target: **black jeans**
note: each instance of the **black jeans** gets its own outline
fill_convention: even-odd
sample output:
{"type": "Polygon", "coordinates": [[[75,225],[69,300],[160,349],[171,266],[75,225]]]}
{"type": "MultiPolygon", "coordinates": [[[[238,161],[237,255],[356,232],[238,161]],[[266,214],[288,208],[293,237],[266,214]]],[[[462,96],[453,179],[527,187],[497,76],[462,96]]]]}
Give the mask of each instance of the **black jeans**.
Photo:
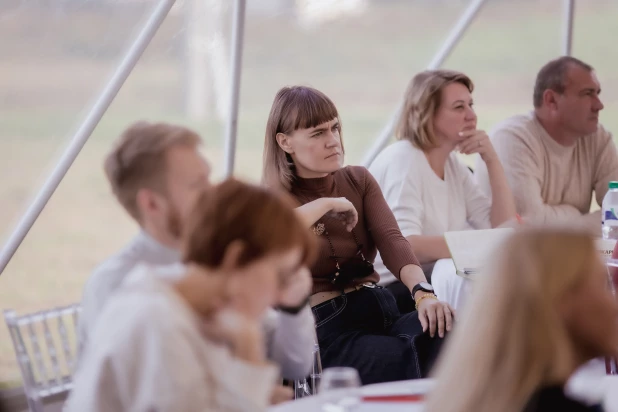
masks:
{"type": "MultiPolygon", "coordinates": [[[[400,280],[396,280],[384,286],[392,293],[396,300],[400,313],[403,314],[409,313],[415,311],[415,302],[408,287],[404,285],[400,280]]],[[[428,282],[431,283],[431,275],[436,262],[431,262],[420,265],[428,282]]]]}
{"type": "Polygon", "coordinates": [[[358,370],[362,383],[367,384],[427,377],[439,353],[444,339],[437,337],[431,338],[428,333],[424,333],[416,312],[401,315],[391,291],[378,286],[374,288],[364,288],[335,298],[317,305],[312,309],[316,322],[317,334],[323,368],[338,366],[350,366],[358,370]]]}
{"type": "Polygon", "coordinates": [[[401,314],[405,314],[413,312],[416,310],[416,304],[408,287],[400,281],[397,280],[385,286],[393,295],[396,301],[397,306],[401,314]]]}

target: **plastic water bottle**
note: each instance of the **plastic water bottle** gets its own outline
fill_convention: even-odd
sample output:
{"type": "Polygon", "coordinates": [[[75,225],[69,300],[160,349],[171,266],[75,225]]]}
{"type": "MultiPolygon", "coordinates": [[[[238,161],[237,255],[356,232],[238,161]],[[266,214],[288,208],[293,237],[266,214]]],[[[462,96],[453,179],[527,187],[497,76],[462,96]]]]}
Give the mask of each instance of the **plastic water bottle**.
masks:
{"type": "Polygon", "coordinates": [[[609,182],[609,189],[604,198],[602,204],[602,233],[603,239],[611,239],[618,240],[618,182],[614,181],[609,182]]]}

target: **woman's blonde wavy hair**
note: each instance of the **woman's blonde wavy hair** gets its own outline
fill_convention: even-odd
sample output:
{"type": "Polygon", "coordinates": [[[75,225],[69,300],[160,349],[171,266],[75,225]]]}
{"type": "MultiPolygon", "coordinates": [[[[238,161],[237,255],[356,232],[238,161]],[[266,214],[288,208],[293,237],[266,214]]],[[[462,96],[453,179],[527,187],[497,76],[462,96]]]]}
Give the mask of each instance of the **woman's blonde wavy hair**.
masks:
{"type": "Polygon", "coordinates": [[[472,94],[474,87],[472,80],[463,73],[450,70],[427,70],[419,73],[412,78],[405,92],[403,110],[396,126],[395,135],[398,140],[407,139],[417,148],[424,151],[437,147],[439,143],[436,138],[433,126],[434,116],[441,103],[442,91],[447,85],[455,82],[462,83],[472,94]]]}
{"type": "Polygon", "coordinates": [[[574,292],[590,273],[594,260],[599,258],[592,238],[586,234],[565,229],[527,229],[515,234],[503,244],[485,276],[478,280],[469,304],[448,343],[437,367],[436,382],[425,410],[431,412],[521,412],[535,391],[545,386],[564,383],[576,365],[574,346],[559,311],[560,304],[574,292]]]}

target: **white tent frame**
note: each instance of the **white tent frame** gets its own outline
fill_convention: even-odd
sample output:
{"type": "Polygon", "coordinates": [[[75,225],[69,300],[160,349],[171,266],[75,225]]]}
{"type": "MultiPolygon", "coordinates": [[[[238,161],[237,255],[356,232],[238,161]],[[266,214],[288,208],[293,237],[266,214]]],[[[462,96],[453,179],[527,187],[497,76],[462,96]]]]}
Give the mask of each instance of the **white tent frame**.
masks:
{"type": "MultiPolygon", "coordinates": [[[[77,130],[72,137],[56,165],[18,222],[0,253],[0,276],[32,227],[100,121],[172,8],[176,0],[159,0],[130,47],[77,130]]],[[[236,147],[240,88],[246,5],[246,0],[235,0],[233,13],[232,54],[229,113],[226,125],[225,140],[225,176],[233,175],[236,147]]],[[[487,0],[471,0],[468,6],[454,26],[442,45],[429,64],[428,69],[438,69],[452,52],[487,0]]],[[[364,158],[363,163],[367,167],[388,143],[393,133],[394,127],[402,107],[401,103],[364,158]]],[[[563,55],[571,55],[575,7],[575,0],[564,0],[564,22],[562,34],[563,39],[562,50],[563,55]]]]}

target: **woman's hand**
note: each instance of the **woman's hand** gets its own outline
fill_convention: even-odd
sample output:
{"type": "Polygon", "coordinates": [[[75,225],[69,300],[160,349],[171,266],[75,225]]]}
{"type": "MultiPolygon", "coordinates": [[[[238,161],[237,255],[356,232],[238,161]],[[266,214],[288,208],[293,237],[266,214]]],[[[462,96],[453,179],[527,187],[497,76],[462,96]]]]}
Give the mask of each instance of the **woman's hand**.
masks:
{"type": "Polygon", "coordinates": [[[346,230],[351,231],[356,225],[358,221],[358,213],[352,203],[344,197],[340,197],[338,198],[324,198],[329,201],[328,206],[329,210],[326,214],[327,216],[335,218],[339,220],[346,226],[346,230]]]}
{"type": "Polygon", "coordinates": [[[306,302],[312,290],[313,282],[311,273],[307,267],[302,266],[299,270],[288,278],[283,286],[278,299],[278,305],[281,306],[291,308],[296,308],[306,302]]]}
{"type": "Polygon", "coordinates": [[[225,345],[229,346],[234,356],[250,363],[257,364],[262,364],[266,363],[264,339],[262,325],[257,321],[246,316],[235,310],[229,309],[224,309],[209,317],[203,324],[203,333],[210,339],[225,345]]]}
{"type": "Polygon", "coordinates": [[[292,388],[286,386],[278,385],[274,387],[274,388],[271,394],[270,400],[270,404],[275,405],[292,400],[294,395],[292,388]]]}
{"type": "Polygon", "coordinates": [[[485,163],[497,159],[497,155],[489,137],[483,130],[469,130],[460,132],[459,135],[465,139],[458,144],[459,151],[464,154],[469,155],[475,153],[479,153],[482,159],[485,163]]]}
{"type": "Polygon", "coordinates": [[[343,223],[348,231],[352,231],[358,220],[358,213],[352,203],[344,197],[335,198],[323,197],[307,203],[295,209],[299,216],[306,224],[310,229],[318,220],[324,216],[334,217],[343,223]]]}
{"type": "MultiPolygon", "coordinates": [[[[437,329],[439,337],[443,338],[445,334],[445,331],[451,331],[455,312],[448,304],[432,297],[428,297],[421,300],[417,308],[419,319],[425,332],[428,328],[431,337],[434,337],[437,329]]],[[[419,296],[414,299],[418,299],[423,296],[419,294],[419,296]]]]}

